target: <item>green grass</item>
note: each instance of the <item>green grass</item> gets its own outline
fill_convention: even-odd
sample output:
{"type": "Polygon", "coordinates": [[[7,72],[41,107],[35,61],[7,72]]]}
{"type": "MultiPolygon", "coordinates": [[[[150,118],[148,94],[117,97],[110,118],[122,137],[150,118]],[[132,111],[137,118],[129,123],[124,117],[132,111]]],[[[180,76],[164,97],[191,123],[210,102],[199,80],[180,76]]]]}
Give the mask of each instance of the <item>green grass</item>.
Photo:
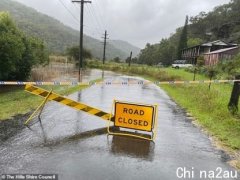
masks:
{"type": "Polygon", "coordinates": [[[240,149],[240,119],[237,115],[235,116],[228,112],[227,106],[231,92],[231,85],[222,84],[220,85],[212,85],[210,92],[207,85],[190,85],[186,86],[180,85],[168,86],[170,85],[163,85],[162,88],[181,106],[187,109],[187,111],[191,113],[197,120],[201,126],[207,129],[210,134],[217,137],[223,144],[232,148],[233,149],[240,149]]]}
{"type": "MultiPolygon", "coordinates": [[[[43,98],[36,96],[24,91],[24,87],[15,87],[13,88],[9,87],[5,87],[8,89],[0,91],[0,121],[3,120],[11,119],[13,116],[21,114],[25,114],[36,108],[43,100],[43,98]]],[[[89,87],[87,86],[42,86],[40,87],[49,90],[53,89],[53,91],[61,95],[67,95],[77,91],[89,87]]],[[[101,80],[102,79],[98,79],[94,81],[91,82],[97,82],[101,80]]]]}
{"type": "MultiPolygon", "coordinates": [[[[180,79],[183,80],[193,80],[193,75],[194,77],[193,73],[190,73],[183,69],[175,69],[170,67],[168,68],[161,69],[163,70],[170,76],[180,76],[180,79]]],[[[207,79],[207,77],[201,74],[196,74],[196,80],[202,80],[207,79]]]]}
{"type": "MultiPolygon", "coordinates": [[[[212,84],[210,92],[208,88],[208,84],[193,84],[189,85],[161,85],[161,87],[169,94],[171,98],[195,117],[199,124],[205,129],[212,135],[216,137],[225,145],[235,150],[240,150],[240,115],[232,115],[228,110],[227,106],[231,95],[232,85],[228,84],[212,84]]],[[[133,65],[131,68],[126,65],[113,63],[107,63],[104,67],[102,64],[91,62],[89,67],[99,68],[121,72],[129,74],[139,75],[152,81],[179,80],[193,80],[193,73],[188,72],[182,69],[162,68],[152,67],[143,65],[133,65]]],[[[197,80],[209,79],[203,75],[197,74],[196,79],[197,80]]]]}
{"type": "MultiPolygon", "coordinates": [[[[92,68],[96,68],[114,71],[115,72],[122,72],[127,74],[134,75],[147,76],[151,78],[153,77],[155,80],[162,81],[181,80],[193,80],[193,74],[186,71],[182,69],[164,68],[160,68],[152,66],[143,65],[133,64],[129,68],[127,64],[111,63],[105,63],[104,65],[99,61],[91,61],[89,62],[88,63],[88,67],[92,68]]],[[[196,79],[200,80],[207,79],[205,76],[198,74],[197,73],[196,78],[196,79]]]]}

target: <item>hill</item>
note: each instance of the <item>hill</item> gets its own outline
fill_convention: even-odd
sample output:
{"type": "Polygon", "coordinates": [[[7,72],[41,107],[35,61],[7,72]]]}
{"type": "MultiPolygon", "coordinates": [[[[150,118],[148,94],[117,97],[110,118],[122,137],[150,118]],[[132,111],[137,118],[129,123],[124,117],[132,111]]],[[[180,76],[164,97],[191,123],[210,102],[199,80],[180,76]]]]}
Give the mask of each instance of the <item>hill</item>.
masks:
{"type": "Polygon", "coordinates": [[[108,42],[118,49],[120,49],[125,53],[129,55],[132,50],[133,54],[133,57],[135,57],[139,54],[140,50],[141,49],[137,47],[132,45],[129,43],[125,41],[119,40],[111,40],[108,42]]]}
{"type": "MultiPolygon", "coordinates": [[[[78,38],[79,40],[79,32],[65,25],[59,21],[51,17],[38,12],[32,8],[26,6],[14,1],[10,0],[0,0],[0,11],[8,11],[20,29],[27,34],[31,36],[35,36],[44,40],[48,48],[51,52],[58,53],[63,53],[67,47],[70,47],[79,43],[78,38]]],[[[100,41],[84,34],[84,42],[85,48],[90,50],[92,52],[93,56],[97,58],[102,58],[103,46],[100,41]]],[[[112,59],[117,56],[123,59],[129,56],[129,52],[126,53],[126,50],[120,48],[118,41],[113,44],[108,44],[106,53],[107,59],[112,59]]],[[[122,41],[119,42],[122,44],[122,41]]]]}

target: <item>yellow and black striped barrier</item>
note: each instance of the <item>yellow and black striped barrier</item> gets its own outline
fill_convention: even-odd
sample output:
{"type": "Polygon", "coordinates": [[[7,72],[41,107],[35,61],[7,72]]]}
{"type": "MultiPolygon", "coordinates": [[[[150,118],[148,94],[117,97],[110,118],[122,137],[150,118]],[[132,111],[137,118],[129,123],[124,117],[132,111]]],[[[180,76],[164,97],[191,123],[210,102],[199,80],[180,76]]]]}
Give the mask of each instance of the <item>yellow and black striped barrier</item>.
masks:
{"type": "MultiPolygon", "coordinates": [[[[76,109],[101,118],[108,121],[108,133],[112,135],[120,135],[141,138],[147,140],[153,141],[156,136],[156,128],[155,128],[157,120],[156,116],[157,112],[157,105],[152,106],[140,104],[136,105],[124,102],[121,102],[121,107],[125,106],[129,106],[129,117],[131,114],[131,118],[137,118],[136,111],[139,111],[140,115],[142,116],[146,110],[146,117],[141,117],[146,120],[139,120],[139,125],[135,123],[138,121],[134,120],[134,125],[125,125],[125,120],[123,124],[116,124],[115,117],[117,117],[118,113],[116,113],[121,111],[124,109],[116,109],[115,110],[115,115],[112,115],[112,113],[107,113],[103,111],[98,109],[79,102],[75,101],[52,92],[32,85],[26,85],[24,90],[32,94],[40,96],[44,98],[44,101],[40,105],[25,122],[24,124],[31,129],[29,126],[29,122],[33,120],[34,118],[38,116],[41,123],[40,115],[35,114],[40,110],[40,114],[45,106],[46,102],[52,100],[75,109],[76,109]],[[135,133],[124,131],[120,131],[119,128],[120,127],[150,132],[153,134],[145,134],[134,132],[135,133]],[[110,131],[110,121],[115,122],[114,126],[116,131],[110,131]],[[149,125],[146,129],[141,126],[147,126],[143,123],[149,123],[149,125]],[[132,116],[133,110],[130,108],[135,108],[135,112],[132,116]],[[154,121],[154,126],[153,124],[154,121]],[[154,133],[153,131],[154,128],[154,133]]],[[[118,121],[121,121],[122,117],[120,117],[118,121]]],[[[120,103],[120,102],[114,101],[114,103],[120,103]]],[[[132,119],[129,119],[129,122],[133,121],[132,119]]],[[[123,108],[127,109],[127,107],[123,108]]],[[[125,119],[125,115],[124,118],[125,119]]]]}
{"type": "Polygon", "coordinates": [[[201,80],[191,81],[187,80],[183,81],[156,81],[154,82],[142,80],[127,80],[123,81],[110,81],[92,82],[82,82],[66,81],[60,82],[62,81],[54,81],[48,82],[38,81],[32,82],[14,81],[0,81],[0,86],[3,85],[35,85],[39,86],[44,85],[75,85],[82,86],[99,84],[106,85],[139,85],[154,84],[158,85],[165,84],[205,84],[211,83],[215,84],[224,83],[229,83],[240,82],[240,80],[201,80]]]}
{"type": "MultiPolygon", "coordinates": [[[[109,120],[109,119],[114,116],[110,114],[98,109],[87,105],[70,99],[62,96],[58,94],[43,89],[32,85],[26,85],[25,87],[25,91],[32,93],[32,94],[40,96],[46,98],[49,100],[55,101],[64,105],[68,106],[77,110],[80,110],[92,115],[99,117],[105,120],[109,120]]],[[[111,121],[114,121],[114,118],[111,118],[111,121]]],[[[29,122],[27,120],[25,124],[29,122]]]]}

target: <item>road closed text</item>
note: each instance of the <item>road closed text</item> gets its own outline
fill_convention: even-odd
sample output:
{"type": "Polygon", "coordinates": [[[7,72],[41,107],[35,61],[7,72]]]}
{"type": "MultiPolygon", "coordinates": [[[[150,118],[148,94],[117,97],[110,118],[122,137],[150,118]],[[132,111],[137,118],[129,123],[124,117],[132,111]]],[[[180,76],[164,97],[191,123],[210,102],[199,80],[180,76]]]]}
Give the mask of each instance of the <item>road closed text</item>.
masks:
{"type": "Polygon", "coordinates": [[[117,102],[115,105],[115,126],[140,130],[147,131],[151,131],[153,118],[154,108],[150,106],[134,105],[130,104],[122,103],[117,102]]]}
{"type": "Polygon", "coordinates": [[[141,126],[148,126],[148,122],[143,120],[131,119],[127,119],[120,117],[116,120],[120,123],[122,123],[132,125],[130,124],[141,126]]]}

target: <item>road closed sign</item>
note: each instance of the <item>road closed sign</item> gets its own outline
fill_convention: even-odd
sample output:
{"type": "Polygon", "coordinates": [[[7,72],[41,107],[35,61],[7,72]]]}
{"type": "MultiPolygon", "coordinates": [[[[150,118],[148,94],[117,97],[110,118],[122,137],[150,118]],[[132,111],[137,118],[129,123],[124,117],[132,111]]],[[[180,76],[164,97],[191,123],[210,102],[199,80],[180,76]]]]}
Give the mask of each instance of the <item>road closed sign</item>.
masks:
{"type": "Polygon", "coordinates": [[[118,127],[133,129],[138,130],[151,132],[153,128],[154,123],[156,114],[155,111],[156,106],[154,105],[135,104],[131,103],[122,102],[116,101],[115,104],[115,123],[114,125],[118,127]]]}

